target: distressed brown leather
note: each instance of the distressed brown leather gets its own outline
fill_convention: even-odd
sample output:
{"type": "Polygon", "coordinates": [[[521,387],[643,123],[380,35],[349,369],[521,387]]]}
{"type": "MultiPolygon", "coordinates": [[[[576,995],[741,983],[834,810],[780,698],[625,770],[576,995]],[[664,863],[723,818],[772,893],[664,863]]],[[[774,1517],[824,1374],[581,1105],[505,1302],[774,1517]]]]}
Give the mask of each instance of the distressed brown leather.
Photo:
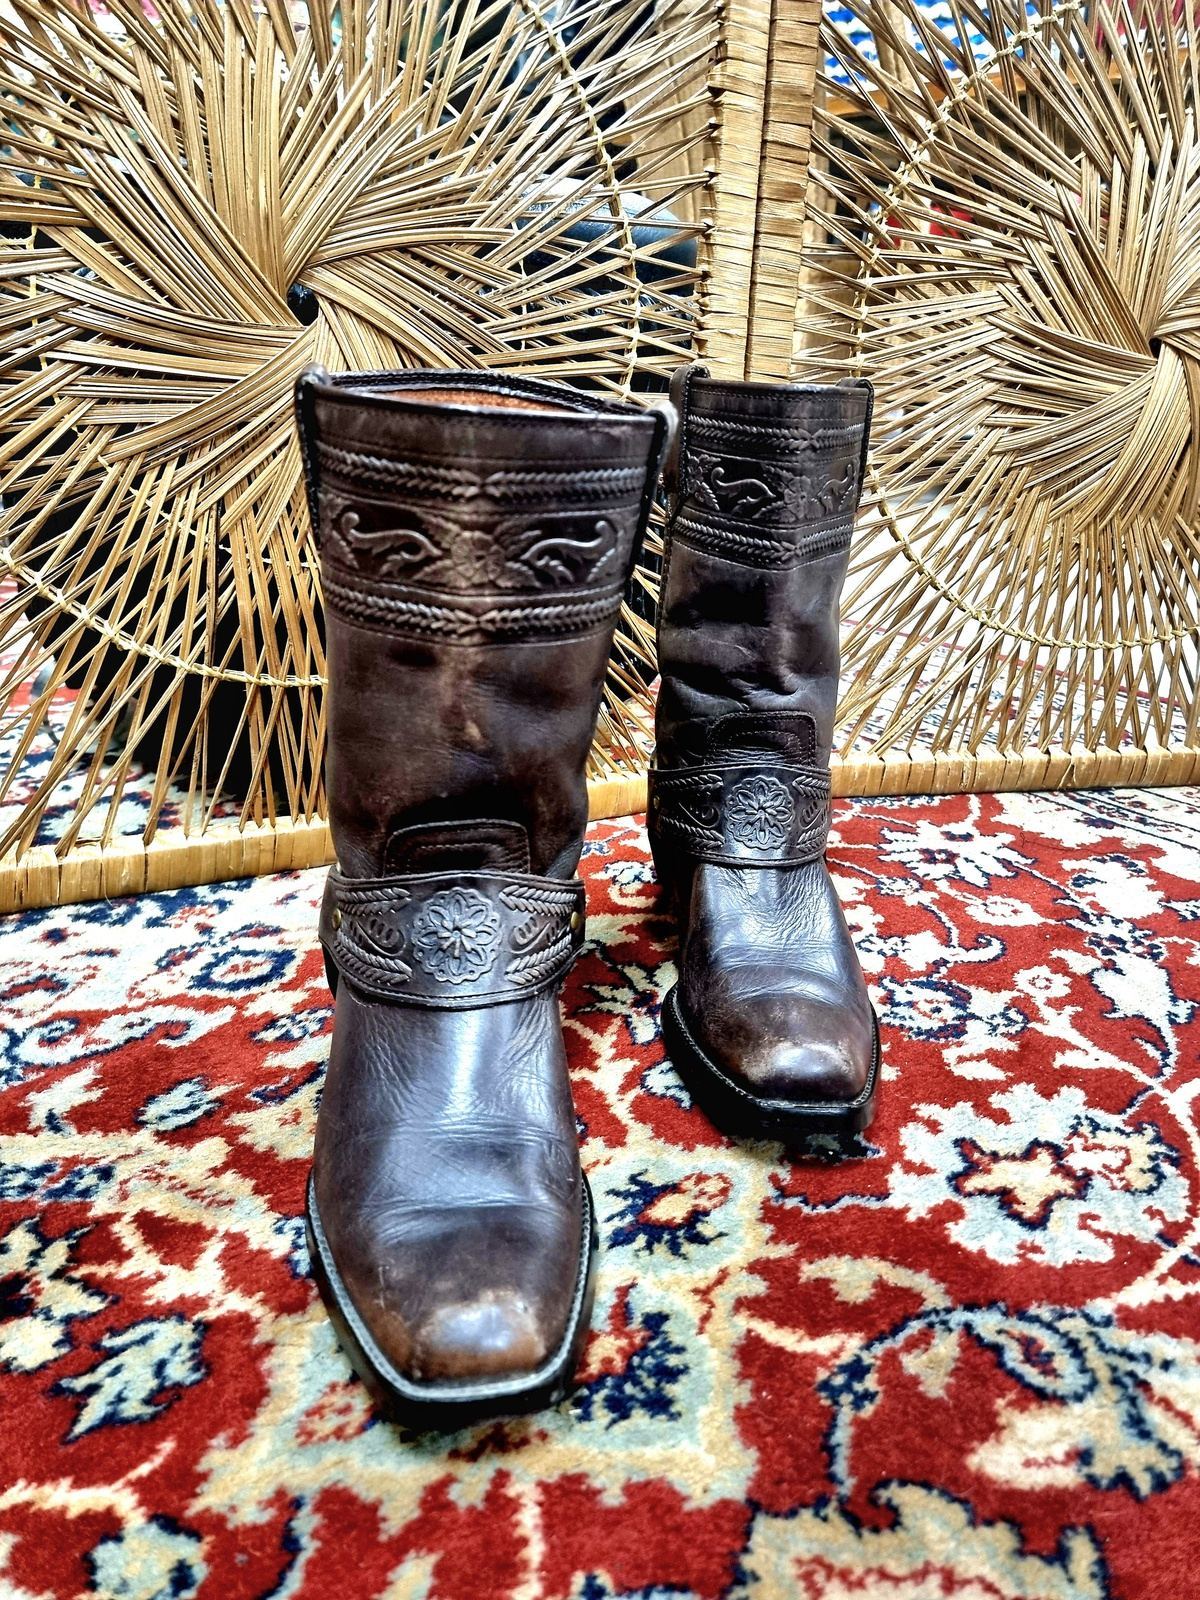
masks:
{"type": "Polygon", "coordinates": [[[664,426],[661,417],[548,384],[479,373],[393,373],[338,376],[309,371],[298,384],[297,404],[313,517],[319,535],[328,635],[328,804],[338,866],[329,876],[320,934],[338,983],[332,1049],[316,1133],[313,1180],[317,1207],[338,1274],[368,1332],[395,1369],[415,1384],[507,1378],[539,1369],[564,1338],[581,1264],[581,1170],[556,991],[583,935],[583,890],[575,876],[587,815],[585,770],[620,598],[647,516],[664,426]]]}
{"type": "Polygon", "coordinates": [[[670,474],[672,502],[658,631],[659,687],[649,829],[658,870],[677,898],[682,923],[677,1002],[682,1029],[705,1059],[746,1096],[783,1103],[847,1105],[864,1095],[875,1051],[873,1016],[858,961],[824,859],[829,820],[829,765],[839,666],[839,605],[867,445],[872,395],[867,383],[814,387],[716,381],[695,365],[677,373],[674,390],[682,418],[670,474]]]}

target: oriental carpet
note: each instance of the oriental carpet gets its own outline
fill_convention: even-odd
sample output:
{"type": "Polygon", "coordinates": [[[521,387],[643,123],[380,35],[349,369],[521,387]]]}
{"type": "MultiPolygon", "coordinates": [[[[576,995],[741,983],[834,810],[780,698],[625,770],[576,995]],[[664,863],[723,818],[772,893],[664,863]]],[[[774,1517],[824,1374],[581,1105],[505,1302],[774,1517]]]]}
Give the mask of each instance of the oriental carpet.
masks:
{"type": "Polygon", "coordinates": [[[301,1206],[332,1012],[314,934],[321,873],[298,874],[14,916],[0,927],[0,1597],[29,1600],[96,1594],[120,1600],[367,1600],[1114,1600],[1189,1600],[1200,1578],[1200,793],[1181,791],[865,800],[839,804],[830,858],[883,1023],[884,1069],[876,1124],[848,1159],[728,1143],[693,1109],[663,1053],[658,1007],[673,978],[671,927],[659,907],[640,821],[595,824],[588,835],[589,942],[563,994],[583,1157],[597,1201],[602,1247],[594,1330],[580,1392],[557,1412],[443,1438],[407,1436],[376,1418],[340,1353],[309,1280],[301,1206]]]}

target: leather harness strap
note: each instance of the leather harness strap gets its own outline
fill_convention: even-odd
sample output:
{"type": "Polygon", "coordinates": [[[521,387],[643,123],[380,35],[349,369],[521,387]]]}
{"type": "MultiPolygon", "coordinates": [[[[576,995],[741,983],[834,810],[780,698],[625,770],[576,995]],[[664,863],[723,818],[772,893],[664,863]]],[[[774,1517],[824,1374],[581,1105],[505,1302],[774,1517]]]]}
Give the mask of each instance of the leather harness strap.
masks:
{"type": "Polygon", "coordinates": [[[830,824],[830,785],[827,773],[780,763],[707,763],[702,765],[649,772],[650,803],[655,830],[663,842],[696,860],[727,865],[793,866],[821,858],[825,851],[830,824]]]}
{"type": "Polygon", "coordinates": [[[373,879],[349,879],[334,867],[328,876],[320,920],[320,939],[340,974],[359,990],[377,1000],[445,1009],[464,1009],[522,999],[554,987],[565,976],[584,938],[585,895],[582,882],[495,871],[406,874],[373,879]]]}

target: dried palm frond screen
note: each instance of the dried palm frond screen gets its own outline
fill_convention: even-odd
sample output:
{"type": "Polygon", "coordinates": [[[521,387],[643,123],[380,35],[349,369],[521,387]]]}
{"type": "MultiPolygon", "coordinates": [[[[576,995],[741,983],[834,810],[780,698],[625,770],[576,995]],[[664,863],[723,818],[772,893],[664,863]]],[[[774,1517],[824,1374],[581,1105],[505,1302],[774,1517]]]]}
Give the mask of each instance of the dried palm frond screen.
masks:
{"type": "Polygon", "coordinates": [[[793,373],[798,377],[870,376],[878,394],[871,469],[847,594],[840,788],[864,792],[1191,780],[1200,774],[1200,159],[1196,0],[1149,6],[1066,1],[1029,7],[950,1],[937,28],[917,0],[851,1],[852,26],[825,22],[793,373]]]}
{"type": "MultiPolygon", "coordinates": [[[[310,361],[338,370],[424,365],[510,368],[625,395],[658,387],[692,344],[713,108],[707,77],[717,35],[716,0],[320,0],[307,7],[278,0],[106,0],[0,0],[0,859],[0,901],[9,905],[80,897],[322,859],[323,639],[319,592],[290,408],[293,378],[310,361]]],[[[635,636],[615,672],[595,773],[619,773],[645,730],[643,651],[635,636]]]]}

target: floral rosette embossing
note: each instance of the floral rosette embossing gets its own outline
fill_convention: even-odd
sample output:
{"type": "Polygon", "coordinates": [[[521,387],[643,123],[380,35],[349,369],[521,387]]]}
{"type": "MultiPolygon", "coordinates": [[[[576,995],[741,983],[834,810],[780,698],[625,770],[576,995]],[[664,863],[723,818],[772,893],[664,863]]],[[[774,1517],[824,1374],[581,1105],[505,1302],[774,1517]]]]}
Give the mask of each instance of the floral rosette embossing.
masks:
{"type": "Polygon", "coordinates": [[[763,849],[780,847],[787,843],[794,823],[795,809],[793,798],[783,783],[772,777],[761,774],[741,781],[730,792],[726,806],[727,827],[734,840],[748,848],[763,849]]]}
{"type": "Polygon", "coordinates": [[[424,970],[440,981],[454,984],[467,983],[487,974],[494,964],[500,944],[501,931],[499,914],[491,903],[475,889],[451,888],[434,894],[417,913],[412,926],[413,953],[424,970]]]}

